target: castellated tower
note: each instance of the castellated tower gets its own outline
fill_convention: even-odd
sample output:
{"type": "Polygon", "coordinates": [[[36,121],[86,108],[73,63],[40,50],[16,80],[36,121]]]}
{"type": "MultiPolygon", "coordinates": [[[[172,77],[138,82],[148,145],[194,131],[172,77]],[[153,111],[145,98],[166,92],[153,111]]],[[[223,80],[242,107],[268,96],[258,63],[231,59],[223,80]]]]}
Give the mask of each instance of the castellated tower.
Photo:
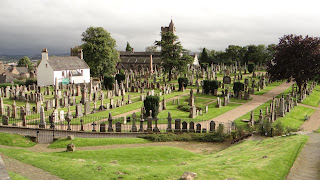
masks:
{"type": "Polygon", "coordinates": [[[176,33],[176,29],[172,20],[171,18],[171,21],[168,27],[161,27],[161,33],[166,32],[173,32],[175,34],[176,33]]]}

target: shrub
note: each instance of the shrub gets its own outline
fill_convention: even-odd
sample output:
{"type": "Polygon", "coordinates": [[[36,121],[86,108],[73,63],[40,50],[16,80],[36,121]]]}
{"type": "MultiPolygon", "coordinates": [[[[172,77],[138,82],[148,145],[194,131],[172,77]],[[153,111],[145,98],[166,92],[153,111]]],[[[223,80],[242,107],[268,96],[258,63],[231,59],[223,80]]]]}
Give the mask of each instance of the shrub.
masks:
{"type": "Polygon", "coordinates": [[[105,89],[108,90],[112,90],[113,88],[113,83],[115,82],[115,78],[111,76],[105,76],[104,79],[104,83],[103,81],[105,89]]]}
{"type": "Polygon", "coordinates": [[[178,108],[179,109],[183,111],[190,112],[190,106],[188,105],[179,105],[178,108]]]}
{"type": "Polygon", "coordinates": [[[274,132],[273,130],[273,135],[279,136],[283,134],[284,132],[284,128],[281,122],[282,121],[275,121],[275,122],[273,125],[274,132]]]}
{"type": "Polygon", "coordinates": [[[217,89],[218,89],[219,85],[219,81],[215,80],[209,81],[211,80],[204,80],[203,83],[203,89],[205,94],[214,93],[214,90],[217,89]]]}
{"type": "Polygon", "coordinates": [[[179,92],[182,88],[182,81],[184,84],[184,88],[186,88],[188,84],[188,78],[185,78],[181,77],[178,79],[179,87],[179,92]]]}
{"type": "Polygon", "coordinates": [[[233,91],[236,93],[240,92],[238,91],[243,91],[244,89],[244,84],[240,82],[235,82],[233,85],[233,91]]]}
{"type": "Polygon", "coordinates": [[[159,111],[159,96],[147,96],[145,100],[144,101],[144,105],[146,112],[146,116],[150,116],[149,112],[151,109],[152,113],[152,117],[154,118],[158,115],[159,111]]]}
{"type": "Polygon", "coordinates": [[[220,134],[216,133],[187,133],[177,134],[169,133],[167,134],[153,134],[141,135],[137,137],[142,138],[155,142],[159,142],[178,141],[190,141],[209,142],[222,142],[227,138],[230,136],[224,133],[220,134]]]}
{"type": "Polygon", "coordinates": [[[254,72],[255,68],[255,64],[253,63],[249,63],[248,66],[248,72],[250,73],[254,72]]]}
{"type": "Polygon", "coordinates": [[[115,80],[117,80],[118,84],[119,84],[123,81],[125,80],[125,74],[121,73],[117,74],[116,73],[115,80]]]}
{"type": "Polygon", "coordinates": [[[27,79],[25,83],[26,86],[33,85],[33,84],[37,84],[37,79],[27,79]]]}

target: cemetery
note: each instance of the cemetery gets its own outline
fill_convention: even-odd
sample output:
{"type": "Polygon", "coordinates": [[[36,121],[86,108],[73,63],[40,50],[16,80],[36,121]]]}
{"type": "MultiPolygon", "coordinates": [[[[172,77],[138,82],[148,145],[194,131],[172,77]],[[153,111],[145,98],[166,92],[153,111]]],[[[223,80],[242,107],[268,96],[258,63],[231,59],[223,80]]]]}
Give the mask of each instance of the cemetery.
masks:
{"type": "MultiPolygon", "coordinates": [[[[234,178],[245,179],[274,177],[272,164],[286,161],[276,173],[281,179],[285,178],[295,158],[307,140],[307,136],[293,135],[315,111],[320,101],[320,85],[311,80],[298,94],[298,87],[292,82],[270,80],[264,66],[258,66],[254,72],[246,72],[246,65],[232,65],[216,64],[205,70],[191,66],[187,74],[179,73],[173,75],[173,79],[169,81],[166,73],[162,72],[139,71],[120,72],[125,78],[120,83],[115,79],[110,90],[103,79],[91,79],[90,83],[74,84],[57,83],[52,86],[39,86],[35,84],[27,86],[13,86],[2,87],[0,93],[0,102],[2,119],[0,123],[2,132],[8,132],[26,135],[28,130],[36,130],[29,137],[38,143],[25,139],[26,143],[19,144],[14,140],[22,137],[10,137],[6,134],[0,136],[8,139],[0,144],[7,146],[22,146],[31,150],[0,148],[0,152],[7,156],[32,165],[64,179],[82,178],[87,179],[100,179],[106,176],[111,179],[130,179],[139,177],[143,179],[154,179],[181,178],[185,172],[196,172],[196,179],[211,179],[214,173],[216,179],[234,178]],[[264,139],[262,144],[258,144],[254,141],[245,141],[238,144],[253,133],[261,137],[278,137],[270,139],[264,139]],[[38,150],[42,153],[42,158],[37,160],[33,158],[37,146],[43,143],[51,143],[47,148],[38,150]],[[145,102],[150,96],[157,100],[156,110],[147,109],[145,102]],[[243,172],[222,167],[226,164],[239,167],[243,172]],[[66,149],[74,153],[55,154],[66,149]],[[211,142],[210,148],[202,148],[206,142],[211,142]],[[253,167],[257,173],[247,170],[247,166],[253,167]],[[255,152],[251,150],[262,148],[267,150],[255,152]],[[83,170],[82,166],[89,166],[90,170],[83,170]],[[239,108],[251,109],[244,113],[239,108]],[[73,164],[68,170],[63,167],[73,164]],[[55,159],[59,161],[59,165],[53,163],[55,159]],[[207,166],[208,171],[199,170],[207,166]],[[37,130],[47,130],[36,134],[37,130]],[[229,115],[229,119],[225,119],[224,115],[229,115]],[[190,143],[184,146],[180,143],[190,143]],[[288,137],[281,137],[284,133],[288,137]],[[253,155],[259,159],[252,159],[253,155]],[[260,161],[265,161],[262,166],[260,161]]],[[[9,172],[10,177],[19,177],[22,173],[9,172]]]]}
{"type": "MultiPolygon", "coordinates": [[[[82,45],[71,48],[71,56],[48,56],[48,49],[42,49],[41,60],[31,74],[36,75],[38,79],[21,78],[17,81],[0,85],[0,179],[187,179],[299,179],[319,164],[315,159],[320,159],[318,153],[320,125],[319,116],[320,93],[319,76],[320,71],[319,54],[320,39],[306,36],[284,35],[278,45],[249,45],[244,47],[229,45],[225,52],[203,49],[199,59],[183,48],[176,35],[176,31],[172,19],[168,27],[161,27],[161,40],[146,48],[146,52],[135,52],[127,41],[126,53],[115,50],[116,42],[103,27],[89,27],[82,35],[82,45]],[[301,170],[302,175],[294,175],[301,170]]],[[[29,67],[28,57],[22,59],[25,68],[29,67]]],[[[310,173],[310,180],[317,175],[310,173]]]]}

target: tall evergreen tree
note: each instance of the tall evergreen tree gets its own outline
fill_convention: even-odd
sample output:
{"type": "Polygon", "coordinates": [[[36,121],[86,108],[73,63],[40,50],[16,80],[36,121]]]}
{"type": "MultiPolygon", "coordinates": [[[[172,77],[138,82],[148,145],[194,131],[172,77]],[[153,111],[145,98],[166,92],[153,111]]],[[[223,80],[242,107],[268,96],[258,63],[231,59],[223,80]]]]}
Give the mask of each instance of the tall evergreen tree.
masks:
{"type": "Polygon", "coordinates": [[[109,35],[111,34],[101,27],[89,27],[86,31],[82,33],[82,41],[85,43],[82,46],[84,55],[84,59],[90,67],[91,76],[96,76],[111,75],[115,73],[116,71],[115,67],[117,62],[119,58],[119,52],[115,49],[116,45],[116,41],[109,35]]]}
{"type": "Polygon", "coordinates": [[[133,49],[130,45],[128,41],[126,47],[126,52],[132,52],[133,50],[133,49]]]}
{"type": "Polygon", "coordinates": [[[208,52],[206,48],[203,48],[202,52],[199,59],[201,67],[203,68],[207,67],[210,63],[210,58],[208,54],[208,52]]]}
{"type": "Polygon", "coordinates": [[[162,36],[162,40],[160,41],[156,41],[155,43],[156,45],[161,47],[161,57],[163,61],[162,65],[165,71],[169,73],[169,81],[171,81],[172,77],[172,72],[174,69],[180,72],[183,72],[187,70],[187,64],[191,64],[193,59],[192,57],[188,55],[188,51],[182,47],[181,43],[178,41],[178,37],[172,32],[162,32],[161,35],[162,36]]]}

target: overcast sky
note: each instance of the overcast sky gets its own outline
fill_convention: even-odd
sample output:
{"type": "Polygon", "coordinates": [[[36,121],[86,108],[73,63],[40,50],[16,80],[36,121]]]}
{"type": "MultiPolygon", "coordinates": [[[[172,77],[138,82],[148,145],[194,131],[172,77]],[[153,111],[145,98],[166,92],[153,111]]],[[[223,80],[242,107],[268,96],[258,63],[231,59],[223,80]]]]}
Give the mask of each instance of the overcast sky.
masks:
{"type": "Polygon", "coordinates": [[[0,0],[0,55],[6,54],[13,55],[31,55],[40,54],[42,48],[47,48],[49,54],[56,54],[69,53],[71,47],[81,44],[81,35],[89,26],[102,27],[107,30],[116,41],[118,50],[125,50],[127,40],[136,51],[144,51],[146,46],[152,45],[155,40],[160,40],[160,26],[168,26],[172,16],[180,42],[185,48],[194,52],[204,47],[217,50],[223,50],[229,45],[269,44],[273,43],[277,44],[280,37],[286,34],[320,36],[320,2],[308,0],[301,1],[283,0],[226,0],[212,1],[162,0],[155,1],[147,0],[34,0],[0,0]]]}

